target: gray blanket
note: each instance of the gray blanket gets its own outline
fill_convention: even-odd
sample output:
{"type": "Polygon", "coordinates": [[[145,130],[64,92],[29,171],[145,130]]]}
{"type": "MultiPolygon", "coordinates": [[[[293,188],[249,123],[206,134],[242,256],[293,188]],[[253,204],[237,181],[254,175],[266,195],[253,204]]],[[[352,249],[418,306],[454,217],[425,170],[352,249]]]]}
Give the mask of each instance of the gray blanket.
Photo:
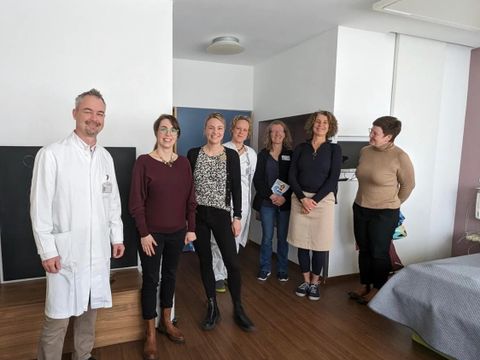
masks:
{"type": "Polygon", "coordinates": [[[450,258],[412,265],[406,267],[391,278],[369,304],[370,308],[379,313],[412,329],[419,335],[432,347],[455,358],[463,360],[480,360],[480,254],[450,258]]]}

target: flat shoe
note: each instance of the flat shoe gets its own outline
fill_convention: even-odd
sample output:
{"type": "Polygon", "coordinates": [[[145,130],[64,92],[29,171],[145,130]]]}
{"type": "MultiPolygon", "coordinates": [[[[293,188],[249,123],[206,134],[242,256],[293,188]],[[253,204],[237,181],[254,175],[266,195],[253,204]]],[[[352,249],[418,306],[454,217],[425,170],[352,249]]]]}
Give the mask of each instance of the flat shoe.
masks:
{"type": "Polygon", "coordinates": [[[369,301],[363,297],[360,297],[355,299],[357,303],[363,305],[367,305],[369,301]]]}
{"type": "Polygon", "coordinates": [[[357,300],[357,301],[362,298],[362,296],[354,291],[350,291],[346,294],[348,294],[349,298],[353,300],[357,300]]]}
{"type": "Polygon", "coordinates": [[[379,290],[374,288],[367,294],[359,299],[356,300],[358,304],[366,305],[375,297],[379,290]]]}

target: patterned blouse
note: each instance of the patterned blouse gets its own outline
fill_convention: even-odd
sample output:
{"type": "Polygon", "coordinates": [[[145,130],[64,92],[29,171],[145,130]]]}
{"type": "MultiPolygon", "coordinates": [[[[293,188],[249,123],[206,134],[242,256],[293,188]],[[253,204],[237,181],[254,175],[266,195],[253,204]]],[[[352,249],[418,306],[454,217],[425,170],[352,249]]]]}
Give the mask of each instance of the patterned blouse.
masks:
{"type": "Polygon", "coordinates": [[[226,190],[225,185],[227,177],[227,163],[225,150],[217,156],[209,156],[204,152],[202,147],[199,153],[194,172],[194,178],[196,193],[196,199],[198,205],[208,206],[229,211],[231,206],[227,206],[225,201],[226,197],[226,190]]]}

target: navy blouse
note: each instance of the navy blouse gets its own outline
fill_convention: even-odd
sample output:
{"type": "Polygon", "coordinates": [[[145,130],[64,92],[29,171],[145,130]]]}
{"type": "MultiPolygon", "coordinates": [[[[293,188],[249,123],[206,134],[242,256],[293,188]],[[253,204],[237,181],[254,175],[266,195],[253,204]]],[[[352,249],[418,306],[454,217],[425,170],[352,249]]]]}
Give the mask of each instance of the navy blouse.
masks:
{"type": "Polygon", "coordinates": [[[315,152],[310,142],[306,142],[297,146],[293,153],[292,160],[289,172],[289,183],[293,191],[299,200],[305,197],[303,191],[316,194],[311,198],[318,203],[327,195],[331,192],[336,196],[342,161],[342,153],[339,145],[328,142],[323,143],[315,152]]]}

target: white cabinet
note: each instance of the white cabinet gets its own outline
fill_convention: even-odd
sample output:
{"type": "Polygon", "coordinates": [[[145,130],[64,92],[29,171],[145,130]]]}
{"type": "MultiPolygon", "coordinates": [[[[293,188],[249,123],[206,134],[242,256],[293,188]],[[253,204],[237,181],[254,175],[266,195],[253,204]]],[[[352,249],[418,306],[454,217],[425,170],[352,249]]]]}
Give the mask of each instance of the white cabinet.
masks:
{"type": "Polygon", "coordinates": [[[368,129],[373,121],[380,116],[389,115],[391,100],[395,50],[395,35],[354,29],[339,26],[338,33],[338,41],[337,46],[334,112],[339,122],[339,136],[368,136],[368,129]]]}

